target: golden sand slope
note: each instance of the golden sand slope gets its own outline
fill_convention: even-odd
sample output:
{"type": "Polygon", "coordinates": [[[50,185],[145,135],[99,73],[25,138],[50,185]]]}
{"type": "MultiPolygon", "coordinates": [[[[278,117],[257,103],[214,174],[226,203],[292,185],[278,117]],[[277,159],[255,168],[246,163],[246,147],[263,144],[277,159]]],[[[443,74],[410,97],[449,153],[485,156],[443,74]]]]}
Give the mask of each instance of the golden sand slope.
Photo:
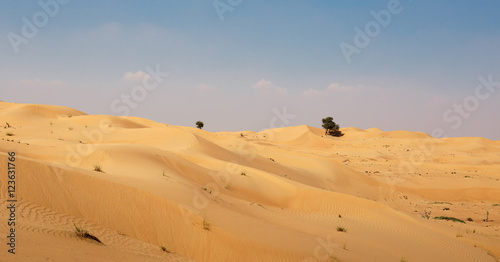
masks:
{"type": "Polygon", "coordinates": [[[500,168],[500,142],[479,138],[457,138],[435,139],[425,134],[406,131],[384,132],[378,129],[363,130],[352,128],[342,129],[347,134],[342,138],[323,137],[323,130],[307,126],[291,127],[260,132],[212,133],[193,128],[173,126],[133,117],[93,116],[65,107],[17,104],[0,102],[0,121],[10,124],[0,132],[0,166],[4,173],[0,177],[0,234],[8,235],[7,174],[8,152],[16,151],[17,235],[16,255],[9,254],[4,243],[0,252],[0,261],[344,261],[494,261],[500,257],[500,205],[500,168]],[[80,238],[74,232],[75,225],[84,228],[101,240],[103,244],[80,238]],[[464,223],[436,220],[434,216],[446,216],[474,220],[464,223]],[[431,212],[430,219],[423,218],[426,212],[431,212]],[[484,221],[487,210],[490,221],[484,221]],[[95,171],[97,164],[103,172],[95,171]],[[161,251],[162,245],[170,252],[161,251]]]}

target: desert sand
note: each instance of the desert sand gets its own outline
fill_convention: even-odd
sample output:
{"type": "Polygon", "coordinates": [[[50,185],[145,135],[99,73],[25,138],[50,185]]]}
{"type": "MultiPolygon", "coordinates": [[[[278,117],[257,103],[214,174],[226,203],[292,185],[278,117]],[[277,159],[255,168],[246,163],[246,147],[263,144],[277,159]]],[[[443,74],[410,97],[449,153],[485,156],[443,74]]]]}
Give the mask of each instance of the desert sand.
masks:
{"type": "Polygon", "coordinates": [[[343,128],[344,137],[323,136],[324,130],[308,126],[298,126],[255,132],[250,131],[213,133],[191,127],[174,126],[140,118],[91,115],[67,107],[0,102],[0,184],[0,231],[3,240],[0,261],[332,261],[500,261],[500,142],[481,138],[435,138],[423,133],[404,131],[385,132],[378,129],[343,128]],[[7,243],[10,198],[7,191],[9,152],[16,152],[16,254],[9,254],[7,243]],[[100,240],[103,244],[76,235],[75,226],[83,228],[100,240]],[[439,216],[454,217],[466,223],[434,219],[439,216]]]}

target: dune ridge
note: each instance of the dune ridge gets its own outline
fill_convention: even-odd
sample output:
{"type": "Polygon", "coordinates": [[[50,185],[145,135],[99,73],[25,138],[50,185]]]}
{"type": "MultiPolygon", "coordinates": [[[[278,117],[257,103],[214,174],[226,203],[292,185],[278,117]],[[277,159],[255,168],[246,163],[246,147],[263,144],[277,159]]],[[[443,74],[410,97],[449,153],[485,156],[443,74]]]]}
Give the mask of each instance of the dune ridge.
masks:
{"type": "MultiPolygon", "coordinates": [[[[500,143],[481,138],[452,138],[436,139],[424,133],[405,131],[383,131],[376,129],[342,128],[345,136],[339,138],[324,136],[324,130],[308,126],[287,127],[257,132],[226,132],[214,133],[189,127],[179,127],[134,117],[90,115],[67,107],[6,103],[0,101],[0,119],[9,123],[0,134],[0,167],[6,171],[8,152],[16,152],[19,231],[17,255],[11,255],[2,249],[0,261],[35,261],[41,257],[56,261],[66,261],[71,257],[83,261],[398,261],[403,257],[409,261],[496,261],[500,256],[500,205],[500,154],[500,143]],[[80,238],[74,234],[74,225],[82,226],[102,240],[103,246],[80,238]],[[461,223],[434,220],[433,216],[447,216],[474,220],[461,223]],[[425,211],[433,211],[430,219],[425,219],[425,211]],[[489,221],[482,221],[489,210],[489,221]],[[163,245],[169,252],[161,251],[163,245]]],[[[0,202],[4,207],[7,202],[7,176],[0,176],[1,187],[0,202]]],[[[9,229],[4,222],[9,215],[3,207],[0,216],[0,233],[5,234],[9,229]]]]}

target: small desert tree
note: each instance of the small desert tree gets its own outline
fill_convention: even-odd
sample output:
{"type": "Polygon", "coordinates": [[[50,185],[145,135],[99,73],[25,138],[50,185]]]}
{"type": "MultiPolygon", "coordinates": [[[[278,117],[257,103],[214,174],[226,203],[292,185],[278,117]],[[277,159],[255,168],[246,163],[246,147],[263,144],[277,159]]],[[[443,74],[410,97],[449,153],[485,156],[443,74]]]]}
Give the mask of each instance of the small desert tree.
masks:
{"type": "Polygon", "coordinates": [[[196,127],[200,129],[202,129],[204,127],[204,123],[201,121],[197,121],[196,123],[196,127]]]}
{"type": "Polygon", "coordinates": [[[334,122],[332,117],[325,117],[327,118],[323,118],[322,121],[323,125],[322,126],[325,130],[325,135],[329,133],[327,132],[330,130],[335,130],[336,126],[337,127],[339,126],[334,122]]]}
{"type": "Polygon", "coordinates": [[[339,125],[334,122],[332,117],[325,117],[327,118],[323,118],[322,121],[323,125],[322,126],[325,130],[325,135],[329,134],[330,135],[339,137],[344,135],[343,134],[339,129],[340,128],[339,125]]]}

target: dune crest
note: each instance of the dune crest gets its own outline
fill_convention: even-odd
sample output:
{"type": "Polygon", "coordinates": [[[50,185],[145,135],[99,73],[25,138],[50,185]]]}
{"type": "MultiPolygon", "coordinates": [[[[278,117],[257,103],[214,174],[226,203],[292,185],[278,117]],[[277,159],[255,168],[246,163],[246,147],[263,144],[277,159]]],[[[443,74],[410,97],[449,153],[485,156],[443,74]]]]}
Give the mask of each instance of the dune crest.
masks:
{"type": "MultiPolygon", "coordinates": [[[[16,152],[16,188],[18,203],[18,255],[0,252],[0,261],[36,261],[42,258],[57,261],[79,260],[84,261],[366,261],[464,261],[494,261],[500,257],[500,143],[482,138],[453,138],[437,139],[423,133],[404,131],[382,131],[378,129],[343,128],[344,137],[324,136],[324,130],[308,126],[287,127],[256,132],[249,131],[212,133],[195,128],[174,126],[136,117],[94,116],[67,107],[8,103],[2,102],[0,106],[0,119],[9,123],[0,134],[0,168],[7,171],[8,152],[16,152]],[[102,241],[103,245],[79,237],[74,233],[75,225],[83,227],[102,241]],[[434,217],[454,217],[466,223],[434,219],[434,217]]],[[[1,193],[0,233],[6,235],[10,229],[5,222],[9,215],[5,208],[9,196],[3,186],[1,193]]],[[[6,186],[8,177],[2,174],[0,182],[6,186]]]]}

